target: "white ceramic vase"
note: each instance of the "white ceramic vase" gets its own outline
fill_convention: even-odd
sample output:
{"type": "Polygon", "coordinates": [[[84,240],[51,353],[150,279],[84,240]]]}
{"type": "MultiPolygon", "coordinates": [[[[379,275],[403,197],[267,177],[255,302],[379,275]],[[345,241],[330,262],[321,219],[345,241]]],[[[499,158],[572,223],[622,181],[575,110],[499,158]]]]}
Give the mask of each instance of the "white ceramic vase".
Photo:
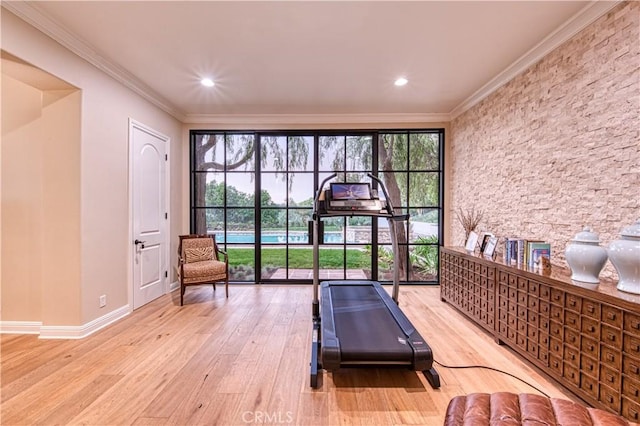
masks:
{"type": "Polygon", "coordinates": [[[621,238],[612,242],[609,246],[608,251],[609,257],[619,276],[619,281],[616,287],[622,291],[636,294],[640,294],[640,219],[633,224],[623,229],[620,234],[621,238]]]}
{"type": "Polygon", "coordinates": [[[582,283],[599,284],[599,275],[608,258],[606,248],[599,246],[599,239],[598,235],[592,232],[590,228],[586,227],[580,232],[568,244],[565,251],[565,257],[572,271],[571,279],[582,283]]]}

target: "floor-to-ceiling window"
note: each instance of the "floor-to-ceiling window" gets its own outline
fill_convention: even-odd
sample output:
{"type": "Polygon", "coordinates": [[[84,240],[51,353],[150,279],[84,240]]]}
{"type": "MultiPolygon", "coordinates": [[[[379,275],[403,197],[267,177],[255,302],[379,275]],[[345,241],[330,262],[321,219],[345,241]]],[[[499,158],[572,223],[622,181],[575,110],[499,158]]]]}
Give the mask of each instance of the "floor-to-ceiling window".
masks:
{"type": "MultiPolygon", "coordinates": [[[[320,182],[333,173],[338,173],[336,180],[349,181],[372,181],[367,175],[371,173],[381,178],[388,190],[388,196],[398,212],[410,214],[410,221],[396,230],[400,248],[400,276],[403,281],[419,283],[438,283],[439,246],[442,236],[442,158],[444,134],[442,129],[422,130],[360,131],[321,131],[243,132],[191,131],[191,232],[214,233],[218,242],[229,254],[231,280],[242,282],[311,282],[313,262],[309,231],[314,195],[320,182]]],[[[393,264],[388,224],[385,219],[355,216],[346,218],[337,217],[324,220],[324,231],[320,254],[320,278],[391,280],[393,264]]]]}

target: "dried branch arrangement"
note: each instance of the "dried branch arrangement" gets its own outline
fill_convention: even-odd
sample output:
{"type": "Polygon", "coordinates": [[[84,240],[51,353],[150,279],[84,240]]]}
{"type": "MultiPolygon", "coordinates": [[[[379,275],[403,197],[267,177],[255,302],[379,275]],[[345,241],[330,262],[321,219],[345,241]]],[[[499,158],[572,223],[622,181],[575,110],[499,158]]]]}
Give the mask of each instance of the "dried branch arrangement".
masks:
{"type": "Polygon", "coordinates": [[[462,226],[465,232],[465,241],[466,241],[470,233],[476,229],[482,220],[484,215],[484,211],[480,210],[476,210],[474,206],[472,208],[464,210],[460,207],[456,212],[456,217],[462,226]]]}

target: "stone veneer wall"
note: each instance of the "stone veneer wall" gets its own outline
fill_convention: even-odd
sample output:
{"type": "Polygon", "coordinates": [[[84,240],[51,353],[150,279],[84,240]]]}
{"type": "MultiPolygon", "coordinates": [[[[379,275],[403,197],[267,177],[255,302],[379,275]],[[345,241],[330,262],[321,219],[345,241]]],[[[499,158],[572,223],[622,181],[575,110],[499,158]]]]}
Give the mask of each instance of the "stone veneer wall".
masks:
{"type": "MultiPolygon", "coordinates": [[[[640,2],[624,2],[616,7],[495,92],[454,120],[451,125],[451,146],[450,221],[452,240],[447,244],[462,245],[464,238],[463,230],[455,218],[455,210],[474,207],[485,212],[479,231],[489,231],[501,237],[514,236],[544,239],[552,243],[552,263],[566,267],[564,252],[566,245],[583,226],[591,226],[605,246],[619,237],[619,230],[640,218],[640,2]]],[[[601,276],[615,276],[615,268],[608,262],[601,276]]],[[[503,248],[500,244],[498,256],[502,255],[503,248]]]]}

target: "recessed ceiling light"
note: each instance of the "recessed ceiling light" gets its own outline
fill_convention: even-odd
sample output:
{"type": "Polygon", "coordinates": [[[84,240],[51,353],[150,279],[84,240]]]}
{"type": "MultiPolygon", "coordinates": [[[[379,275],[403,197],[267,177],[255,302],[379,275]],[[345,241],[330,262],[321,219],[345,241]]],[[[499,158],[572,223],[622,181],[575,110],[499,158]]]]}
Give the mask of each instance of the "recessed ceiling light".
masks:
{"type": "Polygon", "coordinates": [[[407,78],[401,77],[397,79],[396,79],[394,83],[397,86],[403,86],[407,84],[408,82],[407,78]]]}
{"type": "Polygon", "coordinates": [[[201,84],[206,87],[213,87],[215,84],[212,79],[208,78],[204,78],[201,80],[201,84]]]}

